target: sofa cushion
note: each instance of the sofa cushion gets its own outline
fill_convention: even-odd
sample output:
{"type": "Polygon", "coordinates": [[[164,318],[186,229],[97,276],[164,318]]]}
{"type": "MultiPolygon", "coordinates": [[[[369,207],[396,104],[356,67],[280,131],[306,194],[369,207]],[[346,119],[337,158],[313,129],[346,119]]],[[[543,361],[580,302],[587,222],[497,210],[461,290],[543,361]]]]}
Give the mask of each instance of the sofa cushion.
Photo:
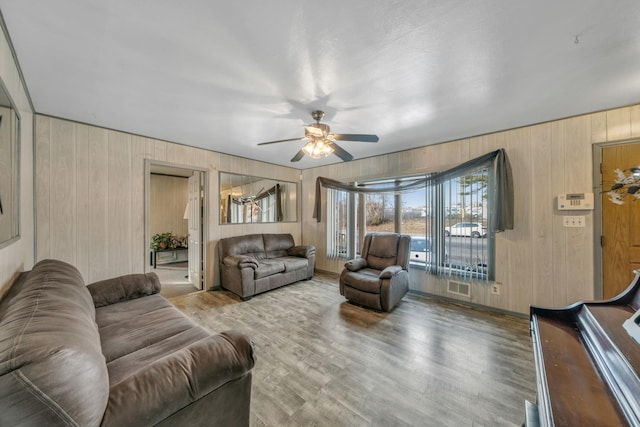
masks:
{"type": "Polygon", "coordinates": [[[382,270],[389,266],[397,264],[397,257],[398,243],[399,239],[397,235],[373,235],[366,258],[368,265],[372,268],[382,270]]]}
{"type": "Polygon", "coordinates": [[[225,332],[214,336],[188,319],[160,294],[145,297],[96,308],[96,321],[100,330],[109,376],[110,394],[102,422],[102,426],[143,425],[154,425],[190,406],[199,399],[225,384],[248,374],[254,364],[253,351],[247,336],[232,332],[225,332]]]}
{"type": "Polygon", "coordinates": [[[262,234],[252,234],[250,235],[239,236],[221,239],[219,249],[220,253],[219,255],[221,260],[230,255],[250,255],[257,259],[261,259],[265,257],[265,251],[262,234]]]}
{"type": "Polygon", "coordinates": [[[287,256],[287,250],[295,246],[294,240],[292,234],[263,234],[264,246],[265,253],[267,258],[271,258],[282,257],[287,256]]]}
{"type": "MultiPolygon", "coordinates": [[[[250,374],[255,362],[251,343],[245,335],[229,331],[212,336],[208,336],[184,346],[180,345],[163,357],[151,356],[148,360],[146,354],[132,355],[130,362],[136,366],[131,375],[124,376],[116,383],[112,384],[108,404],[104,415],[103,426],[146,425],[155,425],[213,391],[231,382],[250,374]]],[[[170,425],[190,425],[183,422],[175,422],[170,425]]],[[[230,395],[230,399],[239,397],[230,395]]]]}
{"type": "Polygon", "coordinates": [[[269,259],[264,259],[260,261],[258,268],[254,271],[254,278],[257,279],[273,275],[274,274],[281,273],[285,271],[285,263],[278,259],[277,260],[269,259]]]}
{"type": "Polygon", "coordinates": [[[284,264],[285,270],[286,272],[300,270],[308,268],[308,261],[306,258],[292,257],[282,257],[277,259],[284,264]]]}
{"type": "Polygon", "coordinates": [[[155,273],[148,273],[146,274],[133,274],[125,275],[114,278],[92,283],[87,287],[91,294],[95,307],[99,307],[145,296],[154,294],[160,292],[161,286],[159,279],[155,273]]]}
{"type": "Polygon", "coordinates": [[[143,298],[131,300],[116,304],[101,307],[96,309],[96,321],[99,327],[104,356],[109,364],[110,383],[113,383],[116,379],[110,362],[150,346],[169,341],[169,347],[175,349],[180,347],[170,342],[186,331],[193,329],[198,331],[194,339],[199,339],[209,334],[202,330],[175,308],[170,302],[160,295],[152,295],[143,298]]]}
{"type": "Polygon", "coordinates": [[[344,283],[346,285],[364,292],[379,294],[380,292],[380,279],[379,277],[380,271],[368,268],[364,268],[356,272],[350,272],[341,276],[344,283]]]}
{"type": "Polygon", "coordinates": [[[0,322],[0,400],[3,404],[0,414],[0,425],[28,424],[33,425],[100,425],[109,394],[109,383],[106,365],[102,354],[99,333],[94,318],[95,313],[93,302],[80,274],[75,267],[59,261],[45,260],[36,264],[32,270],[23,274],[6,295],[10,300],[10,304],[3,304],[0,322]]]}

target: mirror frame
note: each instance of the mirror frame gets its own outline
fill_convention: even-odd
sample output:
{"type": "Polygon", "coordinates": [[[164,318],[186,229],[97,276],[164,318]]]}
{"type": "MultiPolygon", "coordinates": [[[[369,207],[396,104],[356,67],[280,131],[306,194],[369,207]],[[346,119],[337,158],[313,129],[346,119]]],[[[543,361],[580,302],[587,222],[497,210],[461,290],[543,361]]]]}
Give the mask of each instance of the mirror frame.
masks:
{"type": "MultiPolygon", "coordinates": [[[[20,138],[21,132],[20,126],[21,122],[20,114],[7,89],[1,78],[0,81],[0,107],[8,108],[10,112],[10,118],[2,118],[1,126],[10,126],[9,133],[9,146],[7,147],[10,152],[10,158],[9,162],[10,168],[9,172],[11,193],[9,203],[3,203],[3,215],[7,215],[7,204],[9,210],[10,220],[10,232],[4,237],[0,229],[0,248],[6,247],[20,239],[20,210],[21,174],[20,170],[21,148],[20,138]]],[[[0,203],[5,199],[0,199],[0,203]]]]}
{"type": "MultiPolygon", "coordinates": [[[[298,186],[296,182],[280,180],[273,178],[255,176],[230,172],[219,171],[218,177],[219,181],[219,189],[218,193],[219,197],[219,225],[258,224],[278,223],[297,222],[298,210],[297,204],[298,196],[298,186]],[[246,187],[247,186],[251,187],[257,183],[256,188],[246,190],[248,192],[255,192],[254,197],[258,196],[255,200],[261,200],[260,195],[267,195],[270,189],[278,188],[285,186],[283,192],[284,196],[281,200],[282,220],[274,220],[264,221],[259,219],[247,221],[244,220],[246,215],[243,214],[243,221],[235,221],[227,222],[226,219],[227,206],[229,198],[237,195],[227,193],[235,188],[240,187],[244,196],[246,187]],[[232,180],[236,182],[229,182],[232,180]]],[[[242,206],[246,204],[251,205],[254,199],[247,198],[247,202],[241,202],[242,206]]],[[[250,213],[252,219],[258,213],[250,213]]]]}

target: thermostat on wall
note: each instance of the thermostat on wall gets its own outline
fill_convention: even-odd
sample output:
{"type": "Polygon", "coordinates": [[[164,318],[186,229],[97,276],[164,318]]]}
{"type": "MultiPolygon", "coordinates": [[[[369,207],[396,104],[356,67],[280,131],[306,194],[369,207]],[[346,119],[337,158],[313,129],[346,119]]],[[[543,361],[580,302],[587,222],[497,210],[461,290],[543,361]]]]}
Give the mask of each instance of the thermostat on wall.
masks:
{"type": "Polygon", "coordinates": [[[594,193],[568,193],[558,195],[557,200],[558,206],[558,210],[594,210],[594,193]]]}

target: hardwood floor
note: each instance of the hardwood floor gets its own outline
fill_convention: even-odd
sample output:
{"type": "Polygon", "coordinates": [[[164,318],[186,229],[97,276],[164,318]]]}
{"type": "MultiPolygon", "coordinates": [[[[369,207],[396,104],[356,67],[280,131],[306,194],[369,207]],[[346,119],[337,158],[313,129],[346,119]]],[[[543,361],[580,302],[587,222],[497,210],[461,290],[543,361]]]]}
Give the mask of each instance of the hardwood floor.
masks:
{"type": "Polygon", "coordinates": [[[256,296],[245,303],[227,291],[202,291],[169,299],[181,310],[199,324],[214,332],[232,329],[243,331],[253,338],[257,358],[253,378],[251,426],[488,426],[519,425],[524,421],[524,399],[535,401],[535,372],[527,320],[468,308],[408,294],[392,313],[381,313],[350,304],[339,294],[336,275],[316,274],[313,280],[295,284],[256,296]]]}
{"type": "Polygon", "coordinates": [[[160,294],[167,298],[171,298],[190,293],[200,291],[197,287],[192,284],[188,277],[188,269],[185,267],[175,267],[171,265],[166,266],[159,266],[151,271],[158,276],[161,283],[161,290],[160,294]]]}

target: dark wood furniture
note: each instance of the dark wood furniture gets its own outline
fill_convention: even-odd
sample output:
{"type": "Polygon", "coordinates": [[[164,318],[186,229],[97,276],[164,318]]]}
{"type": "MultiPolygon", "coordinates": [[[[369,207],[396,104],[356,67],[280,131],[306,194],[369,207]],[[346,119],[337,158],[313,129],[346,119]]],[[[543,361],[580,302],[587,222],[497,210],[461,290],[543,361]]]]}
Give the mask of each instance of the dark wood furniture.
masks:
{"type": "Polygon", "coordinates": [[[154,269],[158,266],[156,265],[188,261],[188,247],[179,247],[181,248],[164,249],[156,250],[152,250],[150,256],[150,262],[154,269]]]}
{"type": "Polygon", "coordinates": [[[530,322],[537,381],[537,405],[527,402],[526,425],[559,426],[640,426],[640,346],[623,327],[623,323],[640,308],[640,273],[636,272],[636,276],[629,287],[620,295],[610,300],[594,302],[580,302],[564,308],[555,309],[532,306],[530,310],[530,322]]]}

